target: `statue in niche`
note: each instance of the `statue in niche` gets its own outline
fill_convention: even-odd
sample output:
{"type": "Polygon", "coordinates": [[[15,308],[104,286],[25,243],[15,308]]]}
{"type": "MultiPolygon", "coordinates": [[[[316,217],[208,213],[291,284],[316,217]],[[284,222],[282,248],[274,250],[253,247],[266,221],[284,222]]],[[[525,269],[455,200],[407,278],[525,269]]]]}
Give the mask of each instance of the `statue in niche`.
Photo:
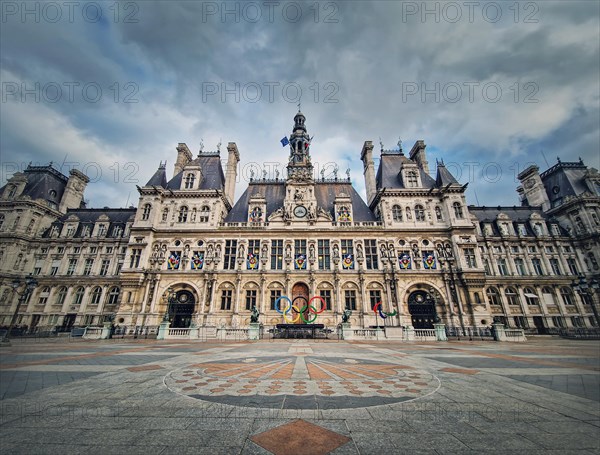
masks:
{"type": "Polygon", "coordinates": [[[309,259],[313,259],[314,261],[315,255],[315,248],[314,244],[311,243],[309,247],[309,259]]]}

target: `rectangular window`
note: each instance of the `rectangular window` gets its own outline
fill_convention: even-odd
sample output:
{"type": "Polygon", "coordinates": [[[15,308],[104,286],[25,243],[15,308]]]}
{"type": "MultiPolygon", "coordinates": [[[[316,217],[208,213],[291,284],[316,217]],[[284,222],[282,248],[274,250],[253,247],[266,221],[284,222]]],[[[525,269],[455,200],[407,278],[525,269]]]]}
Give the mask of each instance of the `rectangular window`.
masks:
{"type": "Polygon", "coordinates": [[[489,263],[487,259],[484,259],[484,271],[485,275],[490,275],[490,268],[489,263]]]}
{"type": "Polygon", "coordinates": [[[553,258],[549,261],[554,274],[557,275],[561,275],[561,272],[558,259],[554,258],[553,258]]]}
{"type": "Polygon", "coordinates": [[[331,290],[320,290],[319,293],[320,297],[325,301],[325,309],[329,311],[332,307],[331,302],[331,290]]]}
{"type": "Polygon", "coordinates": [[[141,255],[141,251],[143,250],[139,249],[135,248],[136,249],[132,249],[132,251],[130,261],[130,268],[138,268],[139,266],[141,255]]]}
{"type": "Polygon", "coordinates": [[[553,253],[554,251],[554,250],[553,246],[546,246],[545,249],[546,253],[553,253]]]}
{"type": "Polygon", "coordinates": [[[500,246],[493,246],[493,249],[494,253],[502,253],[502,247],[500,246]]]}
{"type": "Polygon", "coordinates": [[[564,328],[565,326],[565,324],[563,318],[559,316],[553,316],[552,319],[554,326],[560,328],[564,328]]]}
{"type": "Polygon", "coordinates": [[[105,247],[105,251],[107,254],[111,254],[113,251],[113,247],[105,247]]]}
{"type": "Polygon", "coordinates": [[[67,271],[67,275],[73,275],[76,267],[77,265],[77,259],[69,259],[69,262],[67,271]]]}
{"type": "Polygon", "coordinates": [[[568,258],[567,261],[568,266],[571,274],[576,276],[579,275],[578,266],[577,268],[576,260],[573,258],[568,258]]]}
{"type": "Polygon", "coordinates": [[[232,296],[232,290],[224,290],[222,291],[221,300],[221,310],[231,310],[232,296]]]}
{"type": "Polygon", "coordinates": [[[467,268],[476,268],[477,266],[475,252],[474,248],[465,248],[464,251],[465,263],[466,261],[467,268]]]}
{"type": "Polygon", "coordinates": [[[356,291],[354,290],[346,290],[345,293],[345,308],[348,309],[353,310],[353,311],[357,309],[356,304],[356,291]]]}
{"type": "Polygon", "coordinates": [[[518,275],[523,276],[527,273],[525,273],[525,268],[523,259],[519,258],[516,258],[514,261],[516,270],[518,275]]]}
{"type": "Polygon", "coordinates": [[[101,276],[105,276],[108,274],[108,270],[110,265],[110,260],[108,259],[103,259],[101,264],[100,273],[101,276]]]}
{"type": "Polygon", "coordinates": [[[572,325],[575,327],[584,327],[583,319],[581,317],[577,316],[573,317],[572,318],[572,325]]]}
{"type": "Polygon", "coordinates": [[[272,240],[271,247],[271,270],[281,270],[283,267],[283,240],[272,240]]]}
{"type": "Polygon", "coordinates": [[[508,275],[508,271],[505,258],[499,258],[498,260],[497,258],[497,263],[499,274],[504,276],[508,275]]]}
{"type": "Polygon", "coordinates": [[[122,262],[118,262],[114,272],[114,275],[119,275],[122,268],[123,264],[122,262]]]}
{"type": "MultiPolygon", "coordinates": [[[[275,310],[275,303],[278,298],[282,296],[282,291],[280,290],[271,290],[270,293],[270,308],[271,310],[275,310]]],[[[279,304],[281,308],[281,300],[279,304]]]]}
{"type": "Polygon", "coordinates": [[[365,252],[366,268],[369,270],[374,270],[378,269],[378,256],[376,240],[374,239],[365,239],[364,242],[365,248],[365,252]]]}
{"type": "Polygon", "coordinates": [[[33,275],[40,275],[41,273],[41,267],[35,267],[33,271],[33,275]]]}
{"type": "Polygon", "coordinates": [[[59,254],[63,254],[65,249],[64,247],[58,247],[57,249],[57,253],[59,254]]]}
{"type": "Polygon", "coordinates": [[[57,275],[59,269],[58,266],[52,266],[50,271],[50,275],[53,276],[57,275]]]}
{"type": "Polygon", "coordinates": [[[294,240],[294,249],[295,253],[294,260],[294,268],[298,270],[306,269],[307,265],[306,247],[306,240],[294,240]]]}
{"type": "Polygon", "coordinates": [[[257,300],[257,291],[255,290],[247,290],[246,293],[246,310],[251,310],[256,306],[257,300]]]}
{"type": "Polygon", "coordinates": [[[541,263],[541,260],[537,258],[533,258],[532,261],[533,268],[535,272],[536,275],[540,275],[540,276],[544,274],[541,263]]]}
{"type": "Polygon", "coordinates": [[[97,252],[97,247],[90,247],[90,254],[96,254],[97,252]]]}
{"type": "Polygon", "coordinates": [[[90,275],[93,265],[94,260],[90,258],[89,258],[85,260],[83,275],[90,275]]]}
{"type": "Polygon", "coordinates": [[[237,240],[226,240],[225,246],[224,259],[224,269],[231,270],[235,269],[236,256],[237,252],[237,240]]]}
{"type": "Polygon", "coordinates": [[[260,252],[260,240],[256,239],[250,239],[248,245],[248,251],[249,255],[251,253],[255,255],[256,256],[258,256],[260,252]]]}
{"type": "Polygon", "coordinates": [[[536,247],[534,246],[529,246],[528,249],[529,253],[535,253],[536,251],[536,247]]]}
{"type": "Polygon", "coordinates": [[[519,253],[520,249],[519,246],[511,246],[511,252],[514,253],[519,253]]]}
{"type": "Polygon", "coordinates": [[[74,247],[73,250],[73,254],[79,254],[81,251],[81,247],[74,247]]]}
{"type": "Polygon", "coordinates": [[[320,270],[330,270],[330,240],[318,240],[318,262],[320,270]]]}
{"type": "Polygon", "coordinates": [[[344,269],[354,269],[354,257],[353,244],[353,240],[347,240],[345,239],[341,241],[342,267],[344,269]]]}
{"type": "Polygon", "coordinates": [[[567,253],[570,253],[571,251],[571,247],[567,245],[563,246],[563,251],[567,253]]]}
{"type": "Polygon", "coordinates": [[[523,329],[528,328],[528,326],[527,319],[523,316],[518,316],[514,317],[515,324],[517,328],[521,328],[523,329]]]}
{"type": "Polygon", "coordinates": [[[370,290],[369,293],[370,306],[371,310],[373,310],[376,304],[381,302],[381,291],[379,290],[370,290]]]}

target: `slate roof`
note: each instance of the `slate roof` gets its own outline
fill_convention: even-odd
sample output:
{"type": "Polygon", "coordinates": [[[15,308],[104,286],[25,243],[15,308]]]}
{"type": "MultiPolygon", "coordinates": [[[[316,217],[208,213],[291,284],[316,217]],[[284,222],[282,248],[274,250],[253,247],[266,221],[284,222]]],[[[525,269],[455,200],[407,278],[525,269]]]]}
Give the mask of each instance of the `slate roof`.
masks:
{"type": "Polygon", "coordinates": [[[155,173],[146,184],[145,186],[154,186],[166,188],[167,184],[167,179],[166,174],[165,165],[161,165],[155,173]]]}
{"type": "MultiPolygon", "coordinates": [[[[397,151],[386,151],[381,154],[380,161],[376,178],[376,187],[378,190],[383,188],[394,189],[401,189],[406,187],[401,177],[400,172],[404,164],[416,164],[416,163],[397,151]]],[[[417,167],[421,177],[422,188],[429,189],[446,185],[440,185],[428,174],[422,169],[417,167]]],[[[458,183],[446,168],[444,175],[444,181],[451,179],[458,183]]]]}
{"type": "Polygon", "coordinates": [[[437,168],[436,185],[439,187],[450,185],[460,185],[459,183],[445,166],[443,162],[437,162],[437,168]]]}
{"type": "Polygon", "coordinates": [[[566,197],[579,195],[589,190],[586,185],[584,179],[587,169],[585,165],[581,162],[559,162],[541,174],[540,175],[547,194],[551,202],[557,199],[566,197]],[[558,186],[558,193],[554,193],[552,189],[558,186]]]}
{"type": "MultiPolygon", "coordinates": [[[[351,198],[354,221],[376,221],[376,217],[368,207],[364,201],[355,190],[350,182],[333,182],[329,181],[321,182],[316,181],[314,186],[317,205],[325,210],[335,219],[334,208],[334,198],[342,193],[351,198]]],[[[285,197],[285,185],[284,181],[278,182],[258,182],[251,182],[248,187],[225,218],[224,222],[246,222],[248,217],[249,201],[254,194],[259,193],[267,200],[267,217],[283,205],[285,197]]]]}
{"type": "MultiPolygon", "coordinates": [[[[219,154],[217,153],[202,153],[204,154],[199,154],[197,158],[187,165],[198,165],[202,168],[203,178],[199,188],[202,190],[213,189],[224,189],[225,178],[219,154]]],[[[185,167],[184,170],[176,175],[166,184],[166,188],[177,190],[181,188],[181,184],[185,170],[185,167]]]]}
{"type": "MultiPolygon", "coordinates": [[[[41,199],[54,203],[58,206],[61,200],[68,181],[69,179],[50,165],[46,166],[33,166],[29,165],[28,168],[23,171],[27,179],[27,182],[21,195],[29,196],[32,200],[41,199]],[[56,192],[55,197],[51,196],[52,189],[56,192]]],[[[0,194],[6,186],[4,185],[0,190],[0,194]]]]}
{"type": "Polygon", "coordinates": [[[106,237],[112,237],[114,229],[118,227],[124,229],[127,222],[135,216],[137,209],[133,207],[127,208],[106,208],[80,209],[69,209],[60,219],[53,223],[50,228],[46,230],[42,236],[46,238],[50,236],[52,226],[57,226],[62,229],[62,227],[72,215],[77,216],[79,224],[74,237],[81,237],[85,225],[90,225],[90,230],[102,215],[106,215],[109,219],[109,226],[106,237]]]}
{"type": "MultiPolygon", "coordinates": [[[[529,223],[531,217],[534,213],[540,216],[544,221],[549,222],[553,221],[551,217],[547,217],[540,207],[521,207],[517,206],[507,207],[500,206],[496,207],[476,206],[468,206],[469,214],[475,215],[481,226],[484,223],[491,223],[495,235],[501,234],[497,225],[497,218],[500,213],[507,215],[510,219],[516,232],[517,230],[517,225],[522,223],[525,227],[528,235],[534,235],[533,229],[529,223]]],[[[568,233],[559,225],[562,234],[567,235],[568,233]]]]}

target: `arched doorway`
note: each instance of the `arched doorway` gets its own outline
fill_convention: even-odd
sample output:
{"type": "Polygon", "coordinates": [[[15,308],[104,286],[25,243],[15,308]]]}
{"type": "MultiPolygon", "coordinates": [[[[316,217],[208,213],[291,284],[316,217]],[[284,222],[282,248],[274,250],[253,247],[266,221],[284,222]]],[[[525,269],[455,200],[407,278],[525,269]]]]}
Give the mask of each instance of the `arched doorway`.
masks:
{"type": "Polygon", "coordinates": [[[419,290],[411,293],[408,299],[408,306],[412,321],[412,326],[416,329],[432,329],[437,316],[435,306],[435,302],[431,295],[425,291],[419,290]]]}
{"type": "MultiPolygon", "coordinates": [[[[308,304],[309,296],[309,292],[308,287],[305,283],[299,282],[292,287],[292,301],[295,307],[299,310],[308,304]]],[[[299,324],[304,324],[303,318],[298,317],[298,320],[294,323],[299,324]]],[[[304,318],[308,320],[309,316],[308,309],[304,312],[304,318]]],[[[290,315],[288,318],[295,319],[296,313],[292,310],[293,315],[290,315]]]]}
{"type": "Polygon", "coordinates": [[[195,299],[193,294],[187,290],[181,290],[176,292],[176,296],[174,301],[170,302],[168,312],[171,323],[170,328],[188,328],[190,327],[195,306],[195,299]]]}

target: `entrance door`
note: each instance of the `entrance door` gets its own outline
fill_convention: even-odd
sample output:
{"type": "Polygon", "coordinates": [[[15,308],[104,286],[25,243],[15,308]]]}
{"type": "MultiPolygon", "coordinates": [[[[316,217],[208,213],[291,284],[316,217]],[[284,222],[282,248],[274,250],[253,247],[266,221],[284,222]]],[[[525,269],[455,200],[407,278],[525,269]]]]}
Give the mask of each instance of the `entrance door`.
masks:
{"type": "MultiPolygon", "coordinates": [[[[308,305],[309,296],[308,295],[308,286],[303,283],[296,283],[292,289],[292,299],[293,305],[299,310],[308,305]]],[[[297,315],[292,308],[291,314],[287,315],[288,319],[295,319],[297,315]]],[[[295,324],[304,324],[305,322],[299,316],[295,324]]],[[[304,317],[306,320],[310,320],[308,309],[304,313],[304,317]]]]}
{"type": "Polygon", "coordinates": [[[546,334],[547,331],[542,317],[540,316],[534,316],[533,319],[534,324],[538,332],[538,334],[546,334]]]}
{"type": "Polygon", "coordinates": [[[423,291],[416,291],[409,295],[408,305],[412,320],[412,324],[415,329],[433,329],[436,317],[435,302],[427,292],[423,291]]]}
{"type": "Polygon", "coordinates": [[[190,328],[195,305],[195,299],[192,293],[185,290],[177,292],[175,301],[171,302],[169,305],[169,318],[171,322],[170,328],[190,328]]]}
{"type": "Polygon", "coordinates": [[[62,326],[62,331],[69,331],[72,327],[74,325],[77,314],[66,314],[64,318],[62,326]]]}

